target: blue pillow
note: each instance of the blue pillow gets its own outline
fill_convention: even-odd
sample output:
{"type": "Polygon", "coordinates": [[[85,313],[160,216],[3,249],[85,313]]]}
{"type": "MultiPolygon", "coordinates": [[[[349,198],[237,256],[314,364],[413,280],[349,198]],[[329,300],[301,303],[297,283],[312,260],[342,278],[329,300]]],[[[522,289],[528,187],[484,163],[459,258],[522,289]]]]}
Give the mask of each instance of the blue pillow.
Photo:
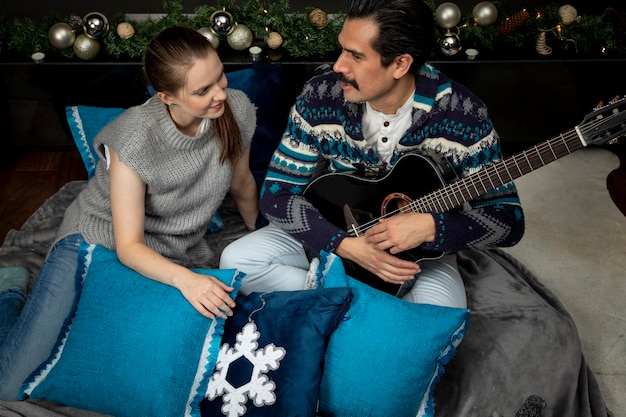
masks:
{"type": "Polygon", "coordinates": [[[252,293],[245,297],[238,297],[235,313],[227,322],[215,372],[211,378],[206,398],[200,405],[203,416],[235,415],[258,416],[314,416],[316,411],[325,350],[330,334],[334,331],[348,309],[352,298],[352,291],[348,288],[329,288],[306,291],[281,291],[269,293],[252,293]]]}
{"type": "Polygon", "coordinates": [[[352,291],[346,287],[299,291],[283,291],[268,293],[252,293],[245,297],[239,297],[233,316],[227,320],[224,336],[215,371],[209,383],[207,397],[201,404],[202,415],[207,417],[223,415],[230,416],[314,416],[316,412],[324,353],[330,335],[335,329],[348,309],[352,298],[352,291]]]}
{"type": "Polygon", "coordinates": [[[257,126],[252,141],[250,157],[250,168],[257,184],[257,188],[260,190],[272,155],[277,147],[287,124],[288,114],[295,97],[291,100],[285,99],[282,86],[282,64],[269,62],[254,62],[251,68],[227,73],[230,88],[242,90],[247,94],[251,101],[257,108],[257,126]]]}
{"type": "Polygon", "coordinates": [[[434,393],[436,385],[444,371],[444,366],[453,358],[466,330],[470,311],[463,309],[410,303],[370,287],[346,275],[341,259],[334,255],[322,252],[316,278],[324,288],[349,286],[354,291],[354,298],[344,320],[331,336],[325,356],[325,364],[320,391],[320,414],[338,416],[398,417],[403,416],[434,416],[434,393]]]}
{"type": "Polygon", "coordinates": [[[95,168],[99,158],[93,146],[93,140],[103,127],[118,117],[126,109],[122,108],[116,108],[96,107],[79,105],[77,106],[66,106],[66,116],[71,133],[86,169],[89,178],[93,177],[95,172],[95,168]]]}
{"type": "MultiPolygon", "coordinates": [[[[177,289],[145,277],[119,263],[115,252],[98,245],[83,244],[80,249],[79,276],[84,276],[84,283],[74,317],[60,335],[58,343],[49,360],[40,366],[23,385],[20,397],[47,400],[119,417],[152,416],[200,416],[199,404],[203,398],[215,365],[223,332],[224,318],[208,319],[197,312],[177,289]]],[[[232,297],[236,296],[243,274],[233,270],[195,270],[210,275],[235,288],[232,297]]]]}

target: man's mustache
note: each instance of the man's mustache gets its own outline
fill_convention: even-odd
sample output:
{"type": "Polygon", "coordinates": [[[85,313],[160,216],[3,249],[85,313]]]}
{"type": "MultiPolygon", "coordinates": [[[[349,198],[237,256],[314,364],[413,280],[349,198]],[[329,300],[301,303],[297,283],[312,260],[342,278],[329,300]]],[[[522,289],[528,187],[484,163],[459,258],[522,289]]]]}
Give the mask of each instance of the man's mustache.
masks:
{"type": "Polygon", "coordinates": [[[337,78],[343,83],[349,84],[350,85],[354,87],[355,89],[359,90],[358,83],[354,80],[349,79],[342,73],[336,73],[337,78]]]}

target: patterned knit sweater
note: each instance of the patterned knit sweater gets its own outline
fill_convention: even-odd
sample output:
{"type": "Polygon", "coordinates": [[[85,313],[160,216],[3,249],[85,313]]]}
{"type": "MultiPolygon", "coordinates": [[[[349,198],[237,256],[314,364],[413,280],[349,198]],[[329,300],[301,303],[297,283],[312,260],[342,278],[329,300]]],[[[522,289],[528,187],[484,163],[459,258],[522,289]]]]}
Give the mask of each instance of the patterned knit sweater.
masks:
{"type": "MultiPolygon", "coordinates": [[[[110,200],[110,179],[103,151],[103,143],[115,150],[123,162],[135,171],[147,185],[145,200],[145,243],[154,250],[178,263],[189,267],[198,265],[198,260],[206,259],[209,250],[203,237],[210,222],[228,190],[232,175],[232,168],[228,163],[219,164],[220,147],[212,127],[194,137],[184,135],[176,128],[164,104],[155,95],[142,105],[130,108],[103,129],[95,138],[94,145],[100,158],[93,178],[66,211],[59,233],[58,238],[74,233],[81,233],[88,243],[100,244],[111,249],[115,249],[110,200]]],[[[239,124],[245,146],[249,147],[256,125],[256,110],[246,95],[242,91],[228,89],[228,95],[230,104],[239,124]]]]}
{"type": "MultiPolygon", "coordinates": [[[[291,110],[286,130],[280,143],[272,158],[262,189],[260,207],[267,219],[283,228],[309,249],[315,251],[333,251],[347,235],[344,229],[329,222],[302,195],[313,176],[320,158],[328,160],[330,172],[355,171],[355,163],[368,168],[376,168],[382,165],[375,151],[364,140],[361,120],[365,110],[365,103],[351,103],[344,100],[339,81],[333,72],[314,77],[306,84],[291,110]]],[[[499,138],[488,116],[486,106],[465,87],[451,80],[431,66],[425,64],[417,75],[412,114],[412,125],[402,137],[389,164],[393,166],[404,153],[416,151],[439,155],[447,159],[459,178],[480,170],[501,159],[499,138]]],[[[521,239],[524,229],[523,214],[514,184],[510,183],[496,189],[459,209],[448,212],[432,212],[436,225],[436,237],[434,242],[422,244],[423,249],[451,252],[467,249],[514,245],[521,239]]],[[[420,181],[418,173],[415,180],[420,181]]]]}

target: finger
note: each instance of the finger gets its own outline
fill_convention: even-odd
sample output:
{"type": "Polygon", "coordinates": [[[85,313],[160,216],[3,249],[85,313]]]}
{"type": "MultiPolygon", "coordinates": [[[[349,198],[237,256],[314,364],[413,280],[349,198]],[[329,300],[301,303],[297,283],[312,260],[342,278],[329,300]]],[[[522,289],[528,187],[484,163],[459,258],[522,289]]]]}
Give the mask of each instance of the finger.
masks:
{"type": "Polygon", "coordinates": [[[232,311],[230,302],[232,302],[228,296],[229,301],[220,298],[216,296],[214,296],[206,300],[204,303],[203,303],[209,311],[218,316],[225,318],[232,316],[233,312],[232,311]]]}
{"type": "Polygon", "coordinates": [[[230,296],[227,292],[221,291],[217,289],[213,292],[213,296],[217,298],[215,301],[216,306],[217,305],[222,305],[222,304],[227,308],[232,308],[235,306],[235,302],[230,296]]]}
{"type": "Polygon", "coordinates": [[[192,303],[193,307],[203,316],[209,319],[215,319],[215,314],[208,309],[201,303],[192,303]]]}
{"type": "Polygon", "coordinates": [[[233,315],[232,306],[228,302],[224,302],[219,308],[221,309],[219,310],[223,312],[229,317],[233,315]]]}
{"type": "Polygon", "coordinates": [[[235,288],[226,284],[214,277],[212,277],[214,282],[218,287],[227,292],[232,292],[234,289],[235,288]]]}
{"type": "Polygon", "coordinates": [[[206,307],[208,312],[214,316],[215,317],[220,317],[224,319],[228,319],[228,316],[232,315],[232,311],[228,310],[229,311],[225,311],[218,306],[213,304],[210,308],[206,307]]]}

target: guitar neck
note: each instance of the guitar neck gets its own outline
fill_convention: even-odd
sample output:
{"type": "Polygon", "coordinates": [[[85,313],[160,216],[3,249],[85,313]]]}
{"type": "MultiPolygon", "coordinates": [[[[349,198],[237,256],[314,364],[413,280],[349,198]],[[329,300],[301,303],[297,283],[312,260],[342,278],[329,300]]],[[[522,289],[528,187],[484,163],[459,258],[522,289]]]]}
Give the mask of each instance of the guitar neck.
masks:
{"type": "Polygon", "coordinates": [[[418,212],[446,212],[489,192],[522,176],[570,154],[584,146],[575,129],[573,129],[560,135],[494,164],[476,173],[461,179],[411,202],[412,210],[418,212]]]}

